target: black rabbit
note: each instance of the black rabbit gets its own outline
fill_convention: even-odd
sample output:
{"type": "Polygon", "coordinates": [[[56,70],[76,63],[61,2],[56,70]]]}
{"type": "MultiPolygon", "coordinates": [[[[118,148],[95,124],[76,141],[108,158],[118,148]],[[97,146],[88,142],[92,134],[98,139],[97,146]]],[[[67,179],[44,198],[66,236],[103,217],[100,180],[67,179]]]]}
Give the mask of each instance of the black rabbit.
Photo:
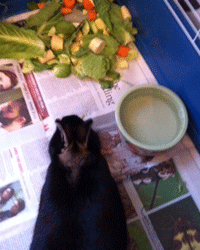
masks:
{"type": "Polygon", "coordinates": [[[51,140],[49,147],[49,152],[51,156],[51,163],[48,169],[45,183],[42,190],[38,216],[30,249],[35,250],[126,250],[128,243],[128,237],[125,213],[117,186],[111,175],[106,161],[101,154],[100,149],[100,141],[97,133],[91,129],[92,119],[84,121],[76,115],[72,115],[56,121],[58,125],[57,129],[51,140]]]}

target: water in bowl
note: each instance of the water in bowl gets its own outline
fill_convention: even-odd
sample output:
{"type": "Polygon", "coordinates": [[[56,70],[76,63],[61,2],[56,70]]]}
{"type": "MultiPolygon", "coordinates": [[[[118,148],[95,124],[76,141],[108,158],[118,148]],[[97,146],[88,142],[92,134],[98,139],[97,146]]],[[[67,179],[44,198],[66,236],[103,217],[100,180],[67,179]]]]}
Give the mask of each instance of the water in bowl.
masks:
{"type": "Polygon", "coordinates": [[[146,95],[148,96],[142,96],[133,98],[133,99],[128,101],[124,107],[122,118],[123,124],[125,129],[131,137],[143,144],[151,146],[156,146],[163,145],[172,141],[177,134],[179,126],[177,117],[175,113],[171,108],[166,102],[154,97],[146,95]]]}

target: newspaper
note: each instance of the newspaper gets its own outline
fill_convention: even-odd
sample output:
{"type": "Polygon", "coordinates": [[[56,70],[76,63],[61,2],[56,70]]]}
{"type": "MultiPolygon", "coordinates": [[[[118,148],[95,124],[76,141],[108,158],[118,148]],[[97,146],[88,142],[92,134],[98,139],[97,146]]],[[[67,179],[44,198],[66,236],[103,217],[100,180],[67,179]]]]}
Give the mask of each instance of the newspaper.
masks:
{"type": "Polygon", "coordinates": [[[176,241],[181,238],[175,235],[178,229],[174,226],[179,218],[194,224],[195,232],[200,233],[200,218],[199,214],[200,204],[199,194],[200,184],[200,171],[195,160],[198,155],[188,135],[175,147],[167,152],[150,158],[142,158],[130,152],[126,145],[125,141],[121,138],[115,122],[115,113],[116,103],[124,92],[135,85],[150,83],[157,84],[156,80],[140,54],[138,58],[130,64],[129,69],[123,71],[121,80],[115,84],[112,90],[103,90],[98,83],[87,80],[83,81],[73,75],[65,79],[56,78],[51,70],[40,73],[32,73],[24,75],[21,70],[21,66],[16,60],[0,60],[0,72],[10,72],[14,74],[5,74],[8,87],[10,83],[9,76],[15,79],[16,84],[10,88],[0,92],[0,115],[1,121],[0,132],[1,136],[0,153],[1,168],[0,173],[0,249],[7,250],[28,250],[31,242],[35,220],[37,215],[41,189],[44,183],[47,169],[50,163],[50,157],[48,153],[48,144],[55,130],[55,119],[68,115],[76,114],[84,119],[93,118],[93,128],[98,131],[102,144],[102,153],[107,159],[112,176],[118,184],[126,212],[128,226],[131,238],[130,249],[172,249],[176,241]],[[22,102],[25,107],[25,115],[14,115],[13,107],[22,102]]]}

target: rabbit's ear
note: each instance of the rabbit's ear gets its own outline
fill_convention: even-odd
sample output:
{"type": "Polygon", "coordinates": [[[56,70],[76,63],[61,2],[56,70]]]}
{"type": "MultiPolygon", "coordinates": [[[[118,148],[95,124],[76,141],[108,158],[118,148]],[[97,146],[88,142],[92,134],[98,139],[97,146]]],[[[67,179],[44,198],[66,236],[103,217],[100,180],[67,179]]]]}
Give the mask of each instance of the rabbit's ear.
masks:
{"type": "Polygon", "coordinates": [[[92,119],[89,119],[82,124],[82,125],[77,128],[77,136],[78,142],[84,146],[84,148],[87,148],[88,141],[91,130],[91,126],[93,122],[92,119]]]}
{"type": "Polygon", "coordinates": [[[85,122],[87,129],[87,131],[85,141],[85,146],[87,147],[89,136],[91,131],[92,123],[93,123],[92,119],[89,119],[86,121],[85,122]]]}
{"type": "Polygon", "coordinates": [[[56,119],[56,121],[57,127],[60,133],[61,139],[63,141],[64,145],[64,147],[67,147],[69,143],[68,144],[67,136],[64,129],[63,128],[59,119],[56,119]]]}

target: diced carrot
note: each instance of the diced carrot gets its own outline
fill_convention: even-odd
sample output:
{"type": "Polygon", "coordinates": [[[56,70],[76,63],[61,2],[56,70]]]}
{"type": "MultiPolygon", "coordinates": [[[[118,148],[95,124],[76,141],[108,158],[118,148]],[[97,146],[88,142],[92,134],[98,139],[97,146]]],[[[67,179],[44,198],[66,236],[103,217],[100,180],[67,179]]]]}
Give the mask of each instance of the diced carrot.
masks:
{"type": "Polygon", "coordinates": [[[83,0],[83,5],[86,10],[92,10],[94,7],[93,3],[89,0],[83,0]]]}
{"type": "Polygon", "coordinates": [[[90,11],[89,13],[88,11],[88,16],[90,20],[90,21],[94,21],[96,19],[97,13],[94,11],[90,11]]]}
{"type": "Polygon", "coordinates": [[[72,9],[63,7],[62,9],[61,7],[61,12],[64,16],[65,15],[72,13],[72,9]]]}
{"type": "Polygon", "coordinates": [[[120,56],[125,58],[127,56],[129,49],[128,47],[121,45],[118,46],[118,52],[117,50],[116,55],[120,56]]]}
{"type": "Polygon", "coordinates": [[[44,1],[43,3],[39,3],[37,4],[39,9],[40,9],[44,8],[45,4],[44,1]]]}
{"type": "Polygon", "coordinates": [[[64,0],[63,2],[66,8],[74,9],[73,8],[76,2],[75,0],[64,0]]]}

